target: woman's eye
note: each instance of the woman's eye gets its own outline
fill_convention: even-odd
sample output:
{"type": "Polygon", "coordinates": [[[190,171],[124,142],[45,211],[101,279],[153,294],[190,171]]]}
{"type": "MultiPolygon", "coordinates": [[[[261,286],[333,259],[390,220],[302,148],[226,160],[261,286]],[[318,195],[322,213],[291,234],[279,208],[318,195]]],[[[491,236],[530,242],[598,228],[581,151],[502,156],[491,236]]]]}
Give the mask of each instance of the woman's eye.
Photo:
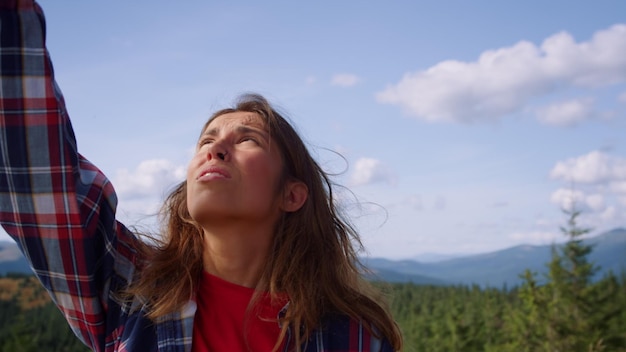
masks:
{"type": "Polygon", "coordinates": [[[251,137],[244,137],[240,139],[240,143],[248,142],[252,142],[253,143],[258,144],[258,142],[255,138],[251,137]]]}
{"type": "Polygon", "coordinates": [[[199,146],[203,146],[209,144],[210,144],[214,141],[211,139],[205,139],[201,140],[198,144],[199,146]]]}

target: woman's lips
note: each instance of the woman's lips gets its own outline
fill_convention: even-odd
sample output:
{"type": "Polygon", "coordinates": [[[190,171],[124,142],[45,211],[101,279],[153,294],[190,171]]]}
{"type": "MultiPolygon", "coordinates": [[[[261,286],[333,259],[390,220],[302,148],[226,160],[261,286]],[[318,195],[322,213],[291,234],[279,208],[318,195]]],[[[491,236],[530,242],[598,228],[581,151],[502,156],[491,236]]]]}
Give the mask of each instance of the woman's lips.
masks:
{"type": "Polygon", "coordinates": [[[197,181],[204,182],[219,179],[227,179],[231,177],[229,173],[224,169],[217,167],[209,167],[211,168],[204,169],[199,175],[196,179],[197,181]]]}

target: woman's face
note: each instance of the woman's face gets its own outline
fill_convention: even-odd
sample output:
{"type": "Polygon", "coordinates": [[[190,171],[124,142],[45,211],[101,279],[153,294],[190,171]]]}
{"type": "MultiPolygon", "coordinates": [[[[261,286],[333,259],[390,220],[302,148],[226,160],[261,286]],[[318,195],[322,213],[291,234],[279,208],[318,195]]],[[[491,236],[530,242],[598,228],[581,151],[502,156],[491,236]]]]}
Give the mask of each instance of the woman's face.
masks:
{"type": "Polygon", "coordinates": [[[189,165],[187,173],[187,204],[190,216],[204,228],[208,225],[217,225],[226,224],[230,221],[253,224],[267,224],[273,227],[280,215],[280,202],[279,181],[283,167],[279,149],[270,137],[263,120],[258,114],[249,112],[235,112],[221,115],[211,121],[203,133],[196,148],[195,154],[189,165]]]}

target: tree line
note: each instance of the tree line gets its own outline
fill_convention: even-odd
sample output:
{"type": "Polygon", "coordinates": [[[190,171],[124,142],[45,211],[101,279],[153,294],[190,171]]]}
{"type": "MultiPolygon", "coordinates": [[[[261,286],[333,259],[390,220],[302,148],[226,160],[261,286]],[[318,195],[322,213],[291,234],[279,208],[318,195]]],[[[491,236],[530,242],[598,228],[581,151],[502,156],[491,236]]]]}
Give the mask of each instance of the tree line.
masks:
{"type": "MultiPolygon", "coordinates": [[[[389,293],[392,311],[404,335],[406,351],[516,351],[583,351],[587,352],[610,351],[626,351],[626,273],[609,273],[599,280],[591,280],[599,268],[587,260],[593,248],[580,240],[590,230],[579,227],[576,222],[579,213],[571,212],[567,224],[562,230],[569,240],[564,246],[554,247],[547,275],[541,277],[529,271],[522,273],[523,284],[512,288],[486,288],[478,286],[424,286],[412,284],[381,284],[389,293]]],[[[0,279],[0,351],[71,351],[88,351],[74,336],[58,310],[33,276],[10,275],[0,279]]]]}
{"type": "Polygon", "coordinates": [[[51,301],[45,290],[34,276],[28,276],[17,274],[8,274],[0,280],[0,351],[13,352],[38,352],[42,351],[59,352],[81,352],[90,351],[73,334],[64,318],[58,309],[51,301]]]}
{"type": "Polygon", "coordinates": [[[568,237],[567,243],[560,247],[553,247],[551,261],[547,264],[549,271],[543,278],[528,270],[521,274],[524,283],[511,289],[482,288],[478,286],[420,286],[409,284],[394,284],[389,286],[392,303],[392,310],[404,334],[406,351],[495,351],[499,352],[564,351],[587,352],[608,351],[626,351],[626,273],[609,273],[599,280],[591,280],[600,268],[587,260],[594,247],[583,243],[581,239],[589,230],[578,226],[576,221],[580,212],[570,212],[567,225],[560,230],[568,237]]]}

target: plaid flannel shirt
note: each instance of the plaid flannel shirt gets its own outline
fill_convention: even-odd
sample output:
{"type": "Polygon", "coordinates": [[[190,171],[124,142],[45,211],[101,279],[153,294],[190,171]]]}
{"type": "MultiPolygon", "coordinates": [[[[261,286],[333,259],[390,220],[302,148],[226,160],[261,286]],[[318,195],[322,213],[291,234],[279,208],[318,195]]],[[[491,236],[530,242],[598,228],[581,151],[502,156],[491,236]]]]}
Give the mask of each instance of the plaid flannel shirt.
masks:
{"type": "MultiPolygon", "coordinates": [[[[137,239],[126,227],[115,219],[116,197],[113,187],[102,173],[78,152],[75,138],[61,92],[54,80],[53,68],[45,44],[45,21],[42,10],[33,0],[0,0],[0,223],[17,243],[30,263],[34,272],[64,315],[75,334],[88,346],[95,351],[190,351],[196,303],[191,299],[184,308],[153,323],[147,318],[140,302],[120,299],[116,293],[130,284],[135,272],[137,257],[133,244],[137,239]]],[[[307,341],[305,351],[392,351],[387,341],[374,338],[363,327],[361,323],[347,317],[336,317],[328,320],[307,341]]]]}

